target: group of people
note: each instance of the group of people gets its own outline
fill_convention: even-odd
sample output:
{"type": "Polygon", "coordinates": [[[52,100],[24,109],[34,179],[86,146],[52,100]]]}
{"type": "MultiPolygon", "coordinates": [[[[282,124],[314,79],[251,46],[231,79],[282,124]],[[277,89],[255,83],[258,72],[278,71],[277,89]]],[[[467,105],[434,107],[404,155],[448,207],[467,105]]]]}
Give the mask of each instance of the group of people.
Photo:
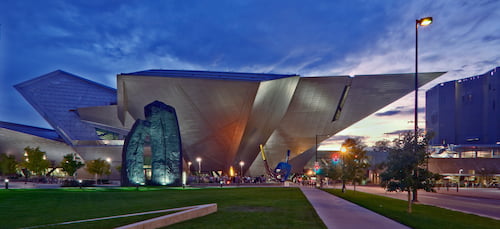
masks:
{"type": "Polygon", "coordinates": [[[226,175],[224,176],[217,176],[203,175],[197,176],[193,175],[188,178],[188,183],[205,183],[226,184],[239,184],[244,183],[249,184],[254,183],[265,183],[267,182],[267,178],[263,175],[255,177],[247,176],[235,176],[231,177],[226,175]]]}

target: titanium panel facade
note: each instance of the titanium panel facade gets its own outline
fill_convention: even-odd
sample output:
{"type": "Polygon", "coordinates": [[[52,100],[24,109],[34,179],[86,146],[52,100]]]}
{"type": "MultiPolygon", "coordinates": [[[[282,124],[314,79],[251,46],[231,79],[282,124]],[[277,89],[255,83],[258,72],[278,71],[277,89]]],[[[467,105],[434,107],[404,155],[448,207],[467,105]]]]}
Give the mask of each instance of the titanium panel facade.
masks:
{"type": "MultiPolygon", "coordinates": [[[[227,74],[223,80],[212,77],[192,77],[176,73],[162,74],[160,70],[156,70],[157,77],[149,71],[144,72],[118,75],[118,106],[119,116],[124,117],[122,121],[127,121],[126,116],[130,115],[134,119],[143,117],[142,110],[144,106],[154,100],[158,100],[174,107],[178,114],[185,158],[186,161],[193,161],[198,156],[203,158],[202,166],[205,171],[216,170],[227,171],[231,165],[237,169],[239,161],[253,162],[244,169],[247,174],[260,175],[265,170],[262,162],[258,156],[260,144],[265,144],[270,162],[276,164],[285,159],[285,153],[289,148],[292,152],[292,157],[307,152],[308,156],[299,158],[311,158],[317,134],[330,134],[331,136],[412,91],[413,87],[414,74],[362,75],[353,78],[346,76],[307,77],[291,76],[260,80],[254,79],[247,81],[237,77],[232,81],[227,74]]],[[[421,73],[419,79],[421,86],[444,73],[421,73]]],[[[291,161],[300,172],[308,160],[301,160],[291,161]]],[[[320,142],[327,136],[320,136],[320,142]]]]}
{"type": "MultiPolygon", "coordinates": [[[[414,74],[391,74],[387,75],[360,75],[352,78],[348,76],[326,77],[301,77],[299,83],[287,113],[277,129],[273,133],[265,144],[268,160],[276,164],[284,159],[286,150],[291,150],[292,160],[289,162],[293,165],[292,172],[301,172],[305,164],[314,156],[315,150],[316,135],[318,135],[318,144],[326,139],[328,135],[332,136],[367,116],[407,94],[413,91],[414,74]],[[345,102],[336,120],[332,121],[341,102],[343,92],[346,87],[350,88],[344,96],[345,102]],[[303,154],[308,156],[296,157],[303,154]]],[[[444,73],[419,73],[419,86],[423,85],[444,73]]],[[[251,173],[256,174],[263,170],[264,166],[261,159],[257,157],[251,167],[251,173]]]]}
{"type": "MultiPolygon", "coordinates": [[[[109,157],[113,168],[121,163],[122,140],[137,119],[145,119],[143,111],[145,106],[157,100],[175,108],[179,122],[184,160],[194,162],[196,157],[202,157],[202,171],[228,171],[230,166],[238,168],[239,161],[245,161],[244,174],[249,175],[260,175],[264,173],[262,161],[258,155],[260,144],[265,144],[268,160],[273,165],[285,160],[286,150],[291,149],[293,169],[298,172],[314,155],[315,135],[333,135],[413,90],[413,74],[367,75],[351,77],[345,76],[304,77],[294,75],[261,74],[220,72],[149,70],[117,75],[117,90],[81,78],[62,71],[56,71],[15,86],[21,93],[49,123],[68,145],[86,160],[109,157]],[[96,128],[109,132],[112,137],[116,134],[116,138],[104,139],[96,134],[96,128]]],[[[445,73],[420,73],[419,77],[421,85],[445,73]]],[[[318,144],[327,136],[318,136],[318,144]]],[[[150,153],[150,149],[145,146],[144,150],[150,153]]],[[[190,169],[196,169],[196,162],[190,169]]]]}
{"type": "Polygon", "coordinates": [[[72,145],[74,140],[98,140],[99,138],[96,133],[95,128],[81,121],[77,113],[77,108],[84,107],[109,105],[116,104],[116,90],[71,74],[60,70],[58,70],[25,82],[15,85],[15,87],[23,96],[42,116],[68,144],[72,145]]]}

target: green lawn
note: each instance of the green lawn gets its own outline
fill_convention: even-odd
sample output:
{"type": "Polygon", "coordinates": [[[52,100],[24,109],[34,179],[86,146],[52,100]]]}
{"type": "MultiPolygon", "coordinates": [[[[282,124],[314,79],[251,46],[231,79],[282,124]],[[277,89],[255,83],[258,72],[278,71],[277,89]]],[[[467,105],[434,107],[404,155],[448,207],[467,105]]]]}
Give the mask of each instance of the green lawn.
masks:
{"type": "Polygon", "coordinates": [[[431,229],[433,228],[440,229],[444,229],[448,228],[452,229],[471,228],[477,229],[484,228],[500,228],[500,221],[492,219],[464,213],[427,205],[419,204],[413,204],[413,211],[410,215],[406,212],[407,208],[407,202],[402,200],[385,197],[361,192],[355,192],[348,189],[346,193],[342,193],[340,189],[324,189],[328,192],[352,202],[392,219],[400,222],[413,228],[431,229]]]}
{"type": "MultiPolygon", "coordinates": [[[[230,188],[184,189],[169,189],[141,188],[140,192],[133,189],[83,189],[25,190],[0,190],[0,228],[16,228],[50,224],[78,220],[173,208],[212,203],[218,203],[218,212],[207,216],[174,225],[168,228],[311,228],[326,228],[300,190],[296,188],[230,188]]],[[[111,228],[156,216],[152,215],[101,221],[90,223],[84,223],[61,226],[52,226],[43,228],[111,228]]]]}

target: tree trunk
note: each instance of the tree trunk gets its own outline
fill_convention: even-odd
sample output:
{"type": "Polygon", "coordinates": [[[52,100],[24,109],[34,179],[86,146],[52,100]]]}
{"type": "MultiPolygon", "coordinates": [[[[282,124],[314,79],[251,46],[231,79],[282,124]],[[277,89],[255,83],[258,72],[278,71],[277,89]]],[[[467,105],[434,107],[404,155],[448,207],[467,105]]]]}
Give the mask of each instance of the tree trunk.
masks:
{"type": "Polygon", "coordinates": [[[407,194],[408,206],[408,210],[407,208],[408,213],[412,213],[412,206],[411,193],[411,189],[409,188],[407,192],[408,192],[407,194]]]}
{"type": "Polygon", "coordinates": [[[354,191],[355,193],[356,189],[356,181],[353,181],[354,191]]]}

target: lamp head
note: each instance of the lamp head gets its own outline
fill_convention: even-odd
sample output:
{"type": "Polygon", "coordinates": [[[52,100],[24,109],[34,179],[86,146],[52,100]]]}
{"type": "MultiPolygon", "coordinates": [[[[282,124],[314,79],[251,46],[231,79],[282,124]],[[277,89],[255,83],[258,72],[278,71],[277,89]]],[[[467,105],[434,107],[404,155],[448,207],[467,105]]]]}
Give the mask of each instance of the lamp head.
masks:
{"type": "Polygon", "coordinates": [[[431,24],[433,22],[433,18],[431,17],[427,17],[419,19],[416,21],[417,25],[423,26],[427,26],[431,24]]]}

